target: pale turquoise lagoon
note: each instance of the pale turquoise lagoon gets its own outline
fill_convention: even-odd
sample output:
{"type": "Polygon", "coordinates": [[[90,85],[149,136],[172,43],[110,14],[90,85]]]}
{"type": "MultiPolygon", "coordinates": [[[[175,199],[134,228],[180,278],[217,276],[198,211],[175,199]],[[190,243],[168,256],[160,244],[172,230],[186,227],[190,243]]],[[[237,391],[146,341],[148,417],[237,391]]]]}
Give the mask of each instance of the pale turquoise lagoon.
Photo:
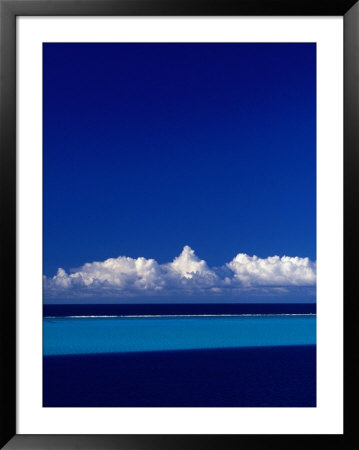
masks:
{"type": "Polygon", "coordinates": [[[316,317],[313,313],[309,315],[263,315],[229,316],[133,317],[82,317],[44,318],[43,325],[43,354],[48,355],[101,354],[105,353],[142,352],[168,350],[212,349],[225,348],[275,346],[312,345],[316,343],[316,317]]]}

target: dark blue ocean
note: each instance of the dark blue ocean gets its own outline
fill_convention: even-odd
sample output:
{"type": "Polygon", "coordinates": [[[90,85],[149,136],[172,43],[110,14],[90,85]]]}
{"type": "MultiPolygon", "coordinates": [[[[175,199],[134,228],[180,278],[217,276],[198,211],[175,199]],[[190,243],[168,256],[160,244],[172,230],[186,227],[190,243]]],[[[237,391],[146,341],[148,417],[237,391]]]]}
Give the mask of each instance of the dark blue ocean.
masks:
{"type": "Polygon", "coordinates": [[[43,313],[44,317],[79,316],[88,316],[133,315],[199,315],[212,314],[216,315],[227,314],[316,314],[316,304],[296,303],[298,304],[268,304],[254,303],[246,304],[222,303],[220,304],[95,304],[91,305],[87,304],[83,305],[79,304],[61,305],[43,305],[43,313]]]}
{"type": "Polygon", "coordinates": [[[44,307],[43,405],[50,407],[144,407],[182,407],[229,407],[312,407],[316,405],[316,326],[315,305],[249,305],[45,305],[44,307]]]}

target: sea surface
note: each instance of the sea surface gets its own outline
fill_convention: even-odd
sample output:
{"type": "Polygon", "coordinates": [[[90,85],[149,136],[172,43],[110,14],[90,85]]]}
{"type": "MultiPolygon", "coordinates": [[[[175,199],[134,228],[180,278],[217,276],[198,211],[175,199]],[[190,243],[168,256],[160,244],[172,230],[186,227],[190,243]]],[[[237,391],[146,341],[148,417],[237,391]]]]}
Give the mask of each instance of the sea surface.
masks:
{"type": "Polygon", "coordinates": [[[269,303],[265,304],[257,303],[245,303],[241,304],[229,303],[223,303],[217,304],[213,303],[203,304],[183,304],[85,304],[43,305],[43,317],[60,317],[83,316],[127,316],[132,315],[136,316],[147,315],[204,315],[208,314],[217,315],[229,314],[233,315],[250,314],[316,314],[316,304],[297,303],[285,304],[281,304],[269,303]]]}
{"type": "Polygon", "coordinates": [[[213,406],[250,407],[312,407],[316,405],[316,324],[315,305],[213,305],[206,305],[138,305],[49,305],[44,307],[43,348],[43,405],[49,407],[119,407],[132,406],[209,407],[213,406]]]}

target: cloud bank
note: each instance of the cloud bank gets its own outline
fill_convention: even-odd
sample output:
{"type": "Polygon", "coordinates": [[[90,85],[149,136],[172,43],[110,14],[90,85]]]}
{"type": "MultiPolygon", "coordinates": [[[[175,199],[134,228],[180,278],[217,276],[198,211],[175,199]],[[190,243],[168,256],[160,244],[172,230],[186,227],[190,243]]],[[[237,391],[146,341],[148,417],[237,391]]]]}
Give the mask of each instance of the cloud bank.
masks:
{"type": "Polygon", "coordinates": [[[44,276],[44,292],[50,296],[75,292],[86,295],[96,294],[109,295],[115,295],[119,297],[134,296],[141,294],[150,295],[164,295],[179,294],[183,295],[210,294],[216,294],[241,291],[251,289],[275,289],[279,292],[287,287],[300,286],[315,286],[316,280],[316,264],[307,258],[283,256],[273,256],[262,258],[241,253],[237,254],[233,260],[220,267],[210,268],[204,260],[200,260],[189,246],[185,246],[181,254],[171,262],[164,264],[160,264],[155,260],[142,257],[134,258],[123,256],[108,259],[104,261],[87,263],[68,274],[64,269],[59,268],[56,275],[50,278],[44,276]]]}

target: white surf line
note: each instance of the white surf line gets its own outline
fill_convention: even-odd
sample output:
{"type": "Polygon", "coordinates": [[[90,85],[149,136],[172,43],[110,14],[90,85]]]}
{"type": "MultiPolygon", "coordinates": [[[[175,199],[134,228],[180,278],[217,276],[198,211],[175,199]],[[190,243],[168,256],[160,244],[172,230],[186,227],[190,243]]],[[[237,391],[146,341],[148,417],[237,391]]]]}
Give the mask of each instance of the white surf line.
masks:
{"type": "Polygon", "coordinates": [[[198,317],[269,317],[292,316],[316,316],[316,313],[282,313],[278,314],[272,313],[266,314],[195,314],[169,315],[171,314],[163,315],[100,315],[91,315],[57,316],[44,316],[43,319],[80,318],[175,318],[198,317]]]}

